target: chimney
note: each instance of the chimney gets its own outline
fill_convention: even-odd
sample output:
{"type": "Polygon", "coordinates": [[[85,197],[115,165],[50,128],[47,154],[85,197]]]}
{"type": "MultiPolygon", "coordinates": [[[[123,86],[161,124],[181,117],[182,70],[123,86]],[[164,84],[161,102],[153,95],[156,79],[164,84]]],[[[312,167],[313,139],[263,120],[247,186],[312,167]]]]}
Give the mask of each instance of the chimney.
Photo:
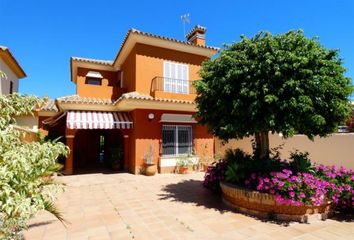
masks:
{"type": "Polygon", "coordinates": [[[198,45],[205,46],[205,33],[207,29],[206,28],[199,25],[196,25],[186,36],[187,41],[193,44],[198,45]]]}

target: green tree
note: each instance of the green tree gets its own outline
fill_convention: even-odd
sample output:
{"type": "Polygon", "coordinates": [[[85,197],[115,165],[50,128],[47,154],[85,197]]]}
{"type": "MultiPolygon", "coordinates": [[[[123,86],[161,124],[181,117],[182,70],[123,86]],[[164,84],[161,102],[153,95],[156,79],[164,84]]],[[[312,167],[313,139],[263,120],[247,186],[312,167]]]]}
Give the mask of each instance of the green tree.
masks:
{"type": "Polygon", "coordinates": [[[31,114],[34,106],[40,104],[41,100],[36,97],[28,96],[21,96],[17,94],[10,94],[12,95],[0,96],[0,239],[14,239],[21,238],[21,230],[27,227],[27,221],[40,210],[47,210],[53,214],[61,220],[63,220],[53,203],[54,197],[53,193],[58,190],[59,184],[50,176],[59,170],[61,166],[56,161],[59,156],[67,154],[67,149],[65,145],[61,143],[40,141],[38,142],[27,142],[21,141],[21,133],[14,128],[15,121],[14,117],[23,114],[31,114]]]}
{"type": "Polygon", "coordinates": [[[277,35],[273,35],[267,32],[261,32],[250,38],[241,35],[241,41],[225,47],[217,58],[206,61],[203,65],[200,73],[203,80],[196,82],[197,97],[196,102],[198,110],[197,115],[202,123],[207,125],[213,134],[224,140],[234,138],[238,139],[249,136],[255,136],[256,148],[256,156],[260,158],[269,157],[269,131],[273,133],[282,133],[284,137],[289,137],[297,133],[305,134],[311,139],[317,135],[323,137],[335,131],[338,123],[348,118],[351,111],[348,99],[353,90],[350,78],[344,76],[345,70],[338,55],[338,50],[330,50],[323,47],[316,38],[306,38],[303,31],[299,30],[277,35]]]}

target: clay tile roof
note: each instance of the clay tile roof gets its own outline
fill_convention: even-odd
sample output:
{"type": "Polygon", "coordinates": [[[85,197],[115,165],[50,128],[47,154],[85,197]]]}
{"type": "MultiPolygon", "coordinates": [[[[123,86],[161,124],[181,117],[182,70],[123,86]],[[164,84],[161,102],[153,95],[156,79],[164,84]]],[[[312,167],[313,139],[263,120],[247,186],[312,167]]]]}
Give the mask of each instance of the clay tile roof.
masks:
{"type": "Polygon", "coordinates": [[[71,96],[66,96],[58,98],[57,99],[58,102],[63,103],[68,103],[87,104],[92,104],[109,105],[113,105],[114,102],[110,99],[103,99],[95,98],[81,97],[77,95],[69,95],[71,96]]]}
{"type": "Polygon", "coordinates": [[[177,103],[194,104],[194,102],[193,101],[185,100],[170,99],[162,98],[153,98],[152,96],[148,95],[140,94],[139,92],[133,91],[135,92],[129,92],[122,95],[115,103],[116,103],[123,99],[127,99],[142,100],[157,101],[164,102],[177,103]]]}
{"type": "Polygon", "coordinates": [[[164,102],[179,103],[190,104],[194,104],[194,101],[186,100],[173,99],[161,98],[156,98],[153,100],[164,102]]]}
{"type": "Polygon", "coordinates": [[[58,112],[58,109],[55,103],[55,100],[51,99],[49,99],[44,105],[41,109],[41,111],[47,111],[58,112]]]}
{"type": "Polygon", "coordinates": [[[130,92],[122,94],[123,95],[119,98],[122,99],[132,99],[147,100],[151,100],[154,98],[149,95],[140,94],[139,92],[133,91],[135,92],[130,92]]]}
{"type": "MultiPolygon", "coordinates": [[[[162,36],[154,34],[141,31],[137,30],[138,29],[131,28],[128,33],[126,37],[126,39],[130,32],[151,37],[165,40],[170,41],[187,45],[195,46],[197,47],[204,48],[212,50],[219,51],[219,48],[215,47],[209,46],[198,45],[187,41],[178,40],[173,38],[167,37],[162,36]]],[[[122,45],[124,45],[124,41],[122,45]]],[[[197,26],[199,26],[198,24],[197,26]]]]}
{"type": "Polygon", "coordinates": [[[206,27],[200,26],[201,25],[196,25],[191,31],[186,34],[186,37],[187,39],[197,31],[199,30],[200,31],[205,32],[207,30],[206,27]]]}
{"type": "Polygon", "coordinates": [[[0,45],[0,49],[4,51],[9,49],[5,46],[0,45]]]}
{"type": "Polygon", "coordinates": [[[109,66],[113,64],[113,61],[108,60],[104,60],[94,59],[88,58],[76,57],[71,57],[71,58],[73,61],[77,61],[91,63],[106,65],[110,65],[109,66]]]}

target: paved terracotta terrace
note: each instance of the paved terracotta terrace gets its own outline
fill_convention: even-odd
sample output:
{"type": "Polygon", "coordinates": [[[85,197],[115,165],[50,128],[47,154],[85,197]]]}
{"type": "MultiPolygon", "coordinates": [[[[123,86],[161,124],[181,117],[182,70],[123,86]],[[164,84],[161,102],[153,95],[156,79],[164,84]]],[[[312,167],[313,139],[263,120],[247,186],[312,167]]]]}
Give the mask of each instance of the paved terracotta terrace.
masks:
{"type": "Polygon", "coordinates": [[[137,176],[125,173],[114,174],[90,174],[60,177],[59,180],[67,184],[65,192],[60,194],[57,204],[64,214],[65,219],[69,222],[66,228],[48,213],[43,212],[32,220],[29,230],[25,234],[25,239],[45,240],[86,239],[171,239],[250,239],[311,239],[315,240],[324,239],[354,239],[354,222],[335,220],[321,221],[309,224],[301,224],[297,223],[285,224],[266,222],[231,211],[221,203],[220,198],[214,196],[201,186],[204,173],[194,173],[186,175],[157,175],[153,177],[137,176]]]}

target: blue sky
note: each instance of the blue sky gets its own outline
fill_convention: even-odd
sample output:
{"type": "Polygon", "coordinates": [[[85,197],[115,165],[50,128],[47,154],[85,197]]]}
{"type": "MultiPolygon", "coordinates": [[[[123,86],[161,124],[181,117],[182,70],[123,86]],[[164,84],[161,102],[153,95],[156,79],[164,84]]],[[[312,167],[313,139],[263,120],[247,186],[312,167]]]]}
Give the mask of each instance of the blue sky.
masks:
{"type": "Polygon", "coordinates": [[[220,47],[225,43],[237,42],[241,33],[250,36],[261,30],[267,30],[273,33],[282,33],[292,29],[303,29],[308,37],[318,36],[322,44],[329,48],[340,49],[340,55],[344,60],[348,76],[354,79],[354,0],[321,0],[314,1],[306,0],[294,0],[222,1],[189,1],[185,0],[167,1],[115,1],[97,0],[81,1],[67,0],[53,1],[41,0],[31,1],[9,0],[0,0],[0,45],[8,46],[23,67],[28,77],[20,81],[20,92],[53,98],[65,95],[75,94],[75,86],[70,80],[70,56],[75,56],[113,60],[129,28],[135,28],[144,31],[179,39],[183,39],[183,29],[180,16],[189,12],[191,22],[186,28],[188,30],[197,24],[207,27],[207,44],[220,47]]]}

